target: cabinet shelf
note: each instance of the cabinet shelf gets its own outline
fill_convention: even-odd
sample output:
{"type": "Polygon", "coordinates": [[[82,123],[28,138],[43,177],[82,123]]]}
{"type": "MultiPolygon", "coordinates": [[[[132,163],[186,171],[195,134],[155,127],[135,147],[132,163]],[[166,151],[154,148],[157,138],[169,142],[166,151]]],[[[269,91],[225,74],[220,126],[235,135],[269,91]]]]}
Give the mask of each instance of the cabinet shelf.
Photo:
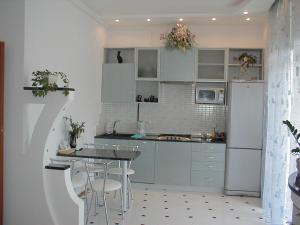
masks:
{"type": "MultiPolygon", "coordinates": [[[[24,90],[32,90],[30,91],[38,89],[39,90],[45,90],[41,87],[36,87],[38,88],[30,86],[28,87],[23,87],[24,90]]],[[[73,88],[69,88],[59,87],[55,90],[58,91],[62,91],[66,90],[71,91],[75,91],[75,89],[73,88]]]]}
{"type": "MultiPolygon", "coordinates": [[[[262,67],[262,64],[252,64],[254,65],[249,65],[249,67],[262,67]]],[[[241,67],[241,64],[228,64],[228,66],[237,67],[241,67]]]]}

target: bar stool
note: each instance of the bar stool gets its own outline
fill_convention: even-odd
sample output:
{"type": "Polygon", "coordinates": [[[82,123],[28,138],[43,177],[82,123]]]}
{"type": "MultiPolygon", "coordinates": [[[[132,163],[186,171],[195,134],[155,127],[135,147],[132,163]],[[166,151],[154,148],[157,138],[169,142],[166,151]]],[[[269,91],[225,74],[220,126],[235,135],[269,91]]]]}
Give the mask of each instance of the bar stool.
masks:
{"type": "MultiPolygon", "coordinates": [[[[130,175],[136,174],[134,170],[130,168],[132,163],[133,162],[129,161],[127,171],[127,178],[129,186],[129,190],[128,195],[129,196],[131,201],[128,201],[128,205],[130,208],[130,202],[133,201],[132,184],[131,185],[130,175]]],[[[122,175],[122,169],[119,161],[119,165],[118,167],[114,167],[109,169],[108,172],[109,175],[118,175],[120,178],[122,175]]],[[[112,145],[118,150],[128,150],[137,151],[139,147],[140,146],[132,146],[116,145],[112,145]]]]}
{"type": "MultiPolygon", "coordinates": [[[[98,203],[98,192],[101,192],[102,194],[103,206],[104,204],[105,212],[106,224],[109,225],[108,212],[107,208],[106,195],[107,192],[112,192],[120,190],[121,206],[122,209],[123,207],[123,201],[122,184],[118,181],[112,179],[108,179],[107,176],[107,172],[108,164],[112,163],[110,162],[96,162],[98,163],[92,162],[85,162],[85,165],[88,176],[88,183],[90,184],[92,192],[92,196],[90,205],[90,209],[87,211],[90,211],[92,204],[93,199],[94,197],[95,205],[95,216],[96,214],[96,210],[98,203]],[[103,178],[99,178],[93,179],[93,177],[91,177],[91,173],[88,168],[91,168],[92,164],[96,164],[98,167],[99,165],[103,166],[103,172],[104,176],[103,178]]],[[[86,222],[88,221],[88,217],[89,215],[88,213],[86,222]]],[[[121,208],[122,214],[123,217],[123,211],[121,208]]]]}

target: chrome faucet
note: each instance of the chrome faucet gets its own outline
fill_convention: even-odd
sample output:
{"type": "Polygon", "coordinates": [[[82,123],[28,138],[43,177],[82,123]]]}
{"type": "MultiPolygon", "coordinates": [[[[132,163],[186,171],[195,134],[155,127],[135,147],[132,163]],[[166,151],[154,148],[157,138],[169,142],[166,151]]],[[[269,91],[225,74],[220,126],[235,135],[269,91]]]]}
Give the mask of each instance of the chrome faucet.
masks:
{"type": "Polygon", "coordinates": [[[113,133],[115,136],[116,132],[116,126],[119,121],[120,123],[120,120],[116,120],[115,122],[114,120],[113,127],[113,133]]]}

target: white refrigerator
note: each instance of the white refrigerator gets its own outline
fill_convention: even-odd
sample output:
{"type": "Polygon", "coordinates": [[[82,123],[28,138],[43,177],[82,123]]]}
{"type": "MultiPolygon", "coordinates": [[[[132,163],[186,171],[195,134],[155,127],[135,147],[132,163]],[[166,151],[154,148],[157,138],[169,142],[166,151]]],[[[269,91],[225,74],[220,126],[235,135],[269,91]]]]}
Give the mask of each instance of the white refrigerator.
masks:
{"type": "Polygon", "coordinates": [[[229,83],[228,94],[227,129],[227,142],[226,161],[225,184],[225,194],[230,195],[260,196],[261,182],[261,167],[262,145],[263,141],[262,137],[263,125],[263,107],[264,85],[263,81],[233,81],[229,83]]]}

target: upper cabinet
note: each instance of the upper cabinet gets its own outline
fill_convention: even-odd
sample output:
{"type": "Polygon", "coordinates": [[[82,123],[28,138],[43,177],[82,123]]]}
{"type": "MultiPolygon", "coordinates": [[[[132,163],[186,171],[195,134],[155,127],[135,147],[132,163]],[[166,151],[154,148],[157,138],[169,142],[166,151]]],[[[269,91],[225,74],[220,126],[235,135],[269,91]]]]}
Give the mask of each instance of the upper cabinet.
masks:
{"type": "Polygon", "coordinates": [[[235,79],[244,80],[263,80],[263,50],[261,49],[252,49],[230,48],[229,50],[228,63],[228,81],[235,79]],[[239,59],[241,55],[242,55],[245,54],[254,58],[256,62],[253,65],[251,64],[244,69],[241,67],[241,63],[239,59]]]}
{"type": "Polygon", "coordinates": [[[160,62],[159,57],[160,59],[159,49],[155,48],[137,48],[136,51],[136,79],[139,80],[148,80],[152,81],[155,80],[159,80],[160,66],[160,62]]]}
{"type": "Polygon", "coordinates": [[[226,49],[198,49],[197,52],[197,64],[196,71],[197,69],[196,77],[196,81],[199,82],[222,82],[226,81],[226,53],[227,53],[226,49]]]}
{"type": "Polygon", "coordinates": [[[102,83],[101,96],[102,102],[111,103],[127,103],[134,102],[135,96],[135,89],[136,85],[134,71],[135,71],[134,56],[134,52],[135,52],[133,48],[109,48],[105,50],[104,63],[102,67],[102,83]]]}
{"type": "Polygon", "coordinates": [[[127,103],[134,102],[135,94],[135,88],[136,84],[134,74],[134,64],[126,63],[120,64],[104,64],[102,68],[102,83],[101,96],[102,102],[111,103],[127,103]]]}
{"type": "Polygon", "coordinates": [[[194,82],[195,76],[195,49],[191,49],[186,51],[185,53],[178,50],[170,50],[165,48],[161,48],[160,53],[161,51],[160,58],[160,81],[177,81],[190,82],[194,82]]]}

